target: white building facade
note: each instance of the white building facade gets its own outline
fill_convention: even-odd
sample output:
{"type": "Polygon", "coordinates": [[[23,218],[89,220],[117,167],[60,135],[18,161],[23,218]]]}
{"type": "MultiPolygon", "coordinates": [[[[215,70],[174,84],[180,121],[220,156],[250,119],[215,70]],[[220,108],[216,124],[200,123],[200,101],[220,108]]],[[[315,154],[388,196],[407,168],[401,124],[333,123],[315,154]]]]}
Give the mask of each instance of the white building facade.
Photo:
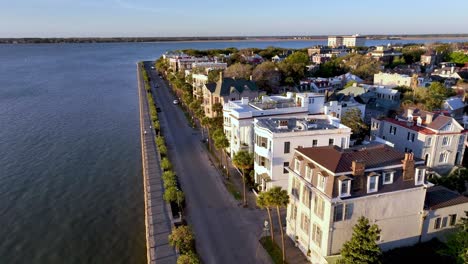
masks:
{"type": "Polygon", "coordinates": [[[286,169],[294,153],[294,149],[301,147],[314,147],[334,145],[344,148],[348,148],[351,134],[351,129],[341,124],[338,119],[325,115],[310,115],[300,118],[294,117],[288,118],[284,117],[280,117],[264,119],[255,119],[254,126],[254,170],[255,181],[259,186],[259,191],[265,191],[277,185],[287,190],[288,182],[288,173],[286,169]]]}

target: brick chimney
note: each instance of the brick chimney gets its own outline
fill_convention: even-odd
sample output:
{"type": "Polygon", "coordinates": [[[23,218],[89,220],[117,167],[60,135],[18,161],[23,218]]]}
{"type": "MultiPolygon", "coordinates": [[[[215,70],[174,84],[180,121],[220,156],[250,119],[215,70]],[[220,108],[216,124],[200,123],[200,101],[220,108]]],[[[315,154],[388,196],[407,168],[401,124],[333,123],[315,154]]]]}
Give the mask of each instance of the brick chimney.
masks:
{"type": "Polygon", "coordinates": [[[412,153],[405,153],[405,156],[403,161],[402,159],[403,169],[403,180],[406,181],[412,180],[414,179],[415,171],[415,167],[414,154],[412,153]]]}
{"type": "Polygon", "coordinates": [[[365,189],[366,180],[365,179],[365,163],[360,161],[352,161],[352,165],[351,170],[352,168],[352,174],[354,177],[352,184],[352,188],[353,192],[365,189]]]}

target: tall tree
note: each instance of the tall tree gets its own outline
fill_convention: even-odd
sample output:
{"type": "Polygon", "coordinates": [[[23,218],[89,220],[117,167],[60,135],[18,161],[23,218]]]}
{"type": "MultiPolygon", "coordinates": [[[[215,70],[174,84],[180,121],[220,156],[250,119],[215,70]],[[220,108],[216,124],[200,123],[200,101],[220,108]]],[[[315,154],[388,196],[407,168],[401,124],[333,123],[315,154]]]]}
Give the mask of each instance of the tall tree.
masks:
{"type": "Polygon", "coordinates": [[[237,63],[235,63],[227,68],[224,73],[224,75],[227,77],[240,79],[239,78],[245,79],[249,79],[251,74],[252,74],[252,66],[247,64],[237,63]]]}
{"type": "Polygon", "coordinates": [[[446,247],[442,250],[439,251],[440,254],[453,257],[457,264],[464,264],[468,263],[468,211],[465,211],[465,217],[462,217],[459,223],[457,224],[457,228],[456,232],[450,235],[447,240],[446,247]]]}
{"type": "Polygon", "coordinates": [[[271,199],[271,198],[268,192],[261,192],[257,197],[257,206],[263,209],[266,209],[268,214],[270,227],[270,236],[273,243],[274,240],[274,231],[271,213],[270,207],[272,206],[271,199]]]}
{"type": "Polygon", "coordinates": [[[346,126],[350,127],[352,131],[352,137],[357,140],[362,141],[366,135],[367,133],[368,127],[365,123],[361,117],[361,112],[358,108],[353,108],[343,114],[341,118],[341,123],[346,126]]]}
{"type": "Polygon", "coordinates": [[[281,218],[280,212],[280,208],[284,208],[288,205],[289,201],[289,196],[286,190],[282,190],[281,187],[276,186],[276,187],[271,188],[268,192],[269,200],[274,207],[275,205],[277,213],[280,231],[282,242],[282,256],[283,264],[285,261],[285,250],[284,233],[281,218]]]}
{"type": "Polygon", "coordinates": [[[372,226],[369,222],[369,219],[364,217],[360,217],[357,224],[353,228],[353,233],[352,238],[348,241],[344,243],[341,252],[342,257],[341,262],[345,264],[368,264],[381,263],[380,259],[382,254],[380,249],[376,242],[378,239],[381,231],[378,226],[374,224],[372,226]]]}
{"type": "Polygon", "coordinates": [[[226,137],[222,129],[217,129],[214,133],[214,138],[215,147],[220,150],[222,151],[224,158],[225,162],[225,166],[227,175],[227,178],[229,178],[229,168],[227,159],[226,148],[229,147],[229,141],[226,137]]]}
{"type": "Polygon", "coordinates": [[[245,207],[247,205],[246,194],[246,179],[245,170],[247,170],[253,167],[253,155],[250,153],[246,151],[240,151],[235,154],[233,158],[233,162],[236,167],[240,168],[242,172],[243,184],[243,203],[245,207]]]}
{"type": "Polygon", "coordinates": [[[267,61],[260,64],[253,70],[252,75],[253,80],[257,83],[257,85],[264,89],[270,92],[277,88],[280,84],[281,74],[277,67],[272,61],[267,61]]]}

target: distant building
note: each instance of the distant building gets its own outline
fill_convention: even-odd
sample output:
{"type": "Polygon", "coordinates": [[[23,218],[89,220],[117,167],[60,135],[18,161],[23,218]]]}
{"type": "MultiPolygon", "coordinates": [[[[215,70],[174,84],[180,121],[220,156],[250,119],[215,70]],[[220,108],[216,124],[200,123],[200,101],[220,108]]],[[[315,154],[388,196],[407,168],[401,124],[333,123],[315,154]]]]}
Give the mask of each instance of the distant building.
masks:
{"type": "Polygon", "coordinates": [[[286,169],[294,154],[294,149],[301,147],[307,147],[336,145],[344,148],[348,148],[351,134],[351,129],[341,124],[338,119],[325,115],[313,115],[300,118],[296,117],[279,117],[263,119],[255,119],[254,126],[254,136],[255,140],[254,155],[254,161],[255,181],[259,186],[260,191],[265,191],[277,185],[287,190],[288,182],[288,173],[286,169]]]}
{"type": "Polygon", "coordinates": [[[395,59],[399,59],[403,54],[402,52],[396,51],[392,48],[387,48],[384,46],[377,46],[375,50],[370,52],[371,57],[380,61],[386,64],[388,64],[392,63],[395,59]]]}
{"type": "Polygon", "coordinates": [[[328,39],[328,46],[333,47],[338,47],[342,46],[351,47],[361,47],[365,46],[365,40],[366,38],[357,34],[350,36],[329,36],[328,39]]]}
{"type": "Polygon", "coordinates": [[[412,82],[412,80],[410,76],[406,75],[394,74],[379,72],[378,74],[374,74],[374,85],[394,86],[405,86],[410,87],[412,82]]]}
{"type": "Polygon", "coordinates": [[[465,147],[465,133],[464,129],[454,118],[440,114],[420,110],[416,108],[408,108],[404,114],[395,118],[390,118],[372,119],[371,128],[371,135],[376,136],[393,143],[398,151],[413,153],[417,157],[425,160],[425,165],[439,172],[446,172],[451,169],[454,165],[460,165],[463,159],[465,147]]]}
{"type": "Polygon", "coordinates": [[[331,92],[338,88],[342,87],[342,80],[339,79],[333,80],[326,78],[311,78],[304,80],[300,81],[300,83],[297,88],[298,91],[302,92],[311,91],[309,92],[322,93],[331,92]]]}
{"type": "Polygon", "coordinates": [[[286,96],[279,95],[263,96],[258,100],[249,100],[249,98],[242,98],[241,100],[231,101],[223,105],[224,127],[224,131],[226,136],[230,143],[227,151],[232,155],[241,150],[245,150],[250,152],[254,152],[254,119],[290,116],[301,116],[311,114],[319,114],[323,113],[323,107],[325,99],[323,94],[309,93],[296,93],[288,92],[286,96]]]}
{"type": "Polygon", "coordinates": [[[242,79],[224,78],[221,72],[220,77],[216,83],[206,83],[203,87],[203,104],[206,117],[214,117],[217,115],[213,110],[213,105],[220,104],[221,108],[226,103],[230,101],[239,100],[242,98],[246,97],[253,100],[264,94],[264,92],[261,92],[258,87],[253,81],[249,80],[242,79]]]}
{"type": "Polygon", "coordinates": [[[341,36],[329,36],[328,39],[328,46],[331,47],[336,47],[343,46],[343,37],[341,36]]]}
{"type": "Polygon", "coordinates": [[[311,61],[314,63],[319,65],[326,62],[331,60],[332,56],[332,54],[330,53],[328,54],[316,54],[311,56],[311,61]]]}
{"type": "Polygon", "coordinates": [[[284,61],[286,59],[287,55],[276,55],[274,56],[273,56],[271,60],[273,61],[271,62],[278,63],[284,61]]]}
{"type": "Polygon", "coordinates": [[[332,116],[337,118],[341,120],[342,116],[347,112],[353,109],[358,109],[361,113],[361,117],[364,121],[366,110],[366,105],[356,101],[353,96],[341,96],[337,97],[334,97],[337,99],[329,100],[324,106],[324,113],[332,116]]]}
{"type": "Polygon", "coordinates": [[[225,70],[227,67],[227,63],[214,61],[209,61],[211,62],[196,62],[192,63],[192,69],[198,69],[198,71],[208,74],[209,71],[212,70],[225,70]]]}
{"type": "Polygon", "coordinates": [[[213,62],[211,58],[205,57],[197,57],[191,56],[184,54],[180,54],[182,55],[173,56],[169,56],[168,58],[169,68],[173,70],[175,72],[183,72],[186,70],[191,70],[192,68],[193,63],[212,62],[213,62]]]}

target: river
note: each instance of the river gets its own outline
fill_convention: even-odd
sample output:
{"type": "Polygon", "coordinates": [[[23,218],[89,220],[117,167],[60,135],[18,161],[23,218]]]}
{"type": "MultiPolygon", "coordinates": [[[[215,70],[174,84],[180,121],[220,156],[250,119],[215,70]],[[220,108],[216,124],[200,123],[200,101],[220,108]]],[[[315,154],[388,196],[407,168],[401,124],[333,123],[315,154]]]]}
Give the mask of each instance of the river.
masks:
{"type": "MultiPolygon", "coordinates": [[[[144,263],[146,258],[140,148],[135,63],[140,60],[152,60],[169,50],[189,48],[200,49],[235,47],[239,48],[276,46],[288,48],[302,48],[326,42],[320,41],[245,42],[196,42],[150,43],[5,45],[0,46],[0,263],[68,263],[144,263]]],[[[404,41],[367,41],[368,46],[404,41]]],[[[419,43],[432,42],[425,40],[410,40],[419,43]]]]}

